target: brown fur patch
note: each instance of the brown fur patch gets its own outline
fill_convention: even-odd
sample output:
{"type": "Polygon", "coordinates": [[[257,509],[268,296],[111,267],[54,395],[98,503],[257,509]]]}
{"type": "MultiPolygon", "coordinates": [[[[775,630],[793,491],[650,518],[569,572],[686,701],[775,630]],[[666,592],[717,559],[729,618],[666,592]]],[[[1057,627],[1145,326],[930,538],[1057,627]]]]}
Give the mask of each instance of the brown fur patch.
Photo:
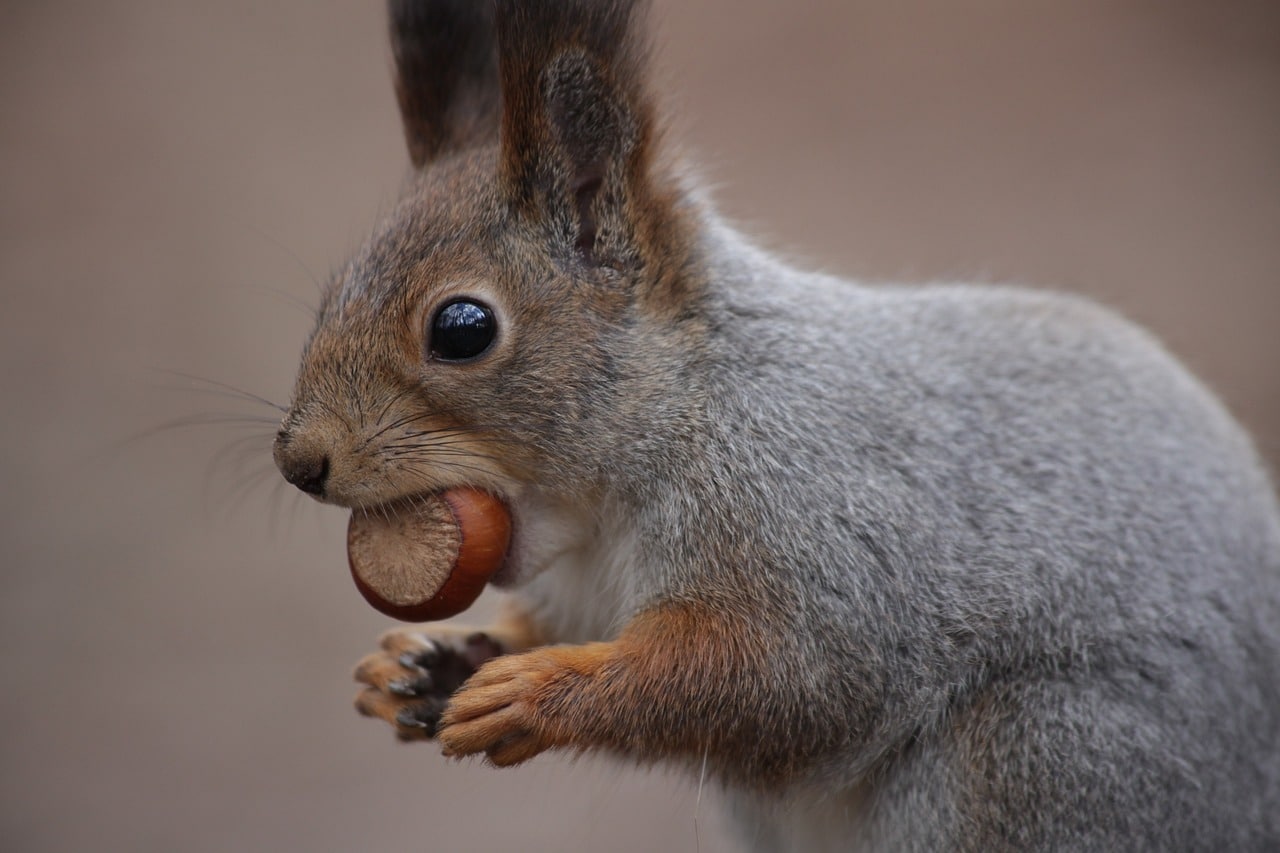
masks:
{"type": "Polygon", "coordinates": [[[735,615],[697,605],[667,604],[641,614],[613,642],[541,648],[528,653],[495,659],[481,668],[451,700],[441,720],[439,738],[448,756],[483,754],[495,765],[517,764],[548,748],[604,749],[646,762],[673,757],[696,763],[705,757],[711,767],[754,786],[768,786],[796,776],[799,756],[783,738],[778,738],[770,708],[777,708],[778,683],[759,683],[759,661],[765,656],[768,632],[743,625],[735,615]]]}

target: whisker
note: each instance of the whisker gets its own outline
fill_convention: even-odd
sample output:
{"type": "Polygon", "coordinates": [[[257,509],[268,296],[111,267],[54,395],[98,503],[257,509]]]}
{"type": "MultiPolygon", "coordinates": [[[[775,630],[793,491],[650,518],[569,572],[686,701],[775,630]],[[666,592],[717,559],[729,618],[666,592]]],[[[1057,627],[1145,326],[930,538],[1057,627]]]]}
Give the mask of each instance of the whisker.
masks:
{"type": "MultiPolygon", "coordinates": [[[[481,473],[487,476],[492,476],[493,472],[480,466],[445,460],[432,460],[433,467],[462,471],[481,473]]],[[[400,463],[400,468],[425,477],[429,474],[418,464],[410,462],[408,463],[400,463]]]]}
{"type": "Polygon", "coordinates": [[[467,452],[474,448],[477,453],[487,450],[501,449],[510,446],[512,442],[497,439],[485,442],[476,442],[447,438],[443,439],[429,435],[420,436],[406,436],[386,443],[376,448],[375,452],[379,453],[409,449],[436,448],[458,452],[467,452]]]}
{"type": "MultiPolygon", "coordinates": [[[[155,368],[160,372],[192,381],[202,383],[232,394],[247,401],[256,402],[270,407],[282,413],[287,413],[287,407],[281,405],[264,397],[219,381],[174,370],[162,368],[155,368]]],[[[194,391],[201,389],[190,389],[194,391]]]]}
{"type": "Polygon", "coordinates": [[[214,471],[223,469],[225,461],[230,460],[230,475],[237,475],[249,462],[268,460],[270,469],[275,471],[275,463],[270,461],[270,452],[265,452],[263,448],[244,441],[230,442],[214,455],[210,461],[209,472],[205,476],[211,476],[214,471]]]}
{"type": "Polygon", "coordinates": [[[245,475],[236,486],[229,490],[223,497],[227,509],[231,510],[243,504],[248,495],[260,487],[267,478],[277,473],[274,465],[266,465],[245,475]]]}
{"type": "Polygon", "coordinates": [[[475,442],[449,437],[442,438],[428,434],[404,436],[383,444],[379,449],[395,449],[403,447],[422,447],[426,446],[455,448],[477,445],[483,446],[496,444],[503,445],[511,443],[504,440],[494,440],[486,442],[475,442]]]}
{"type": "Polygon", "coordinates": [[[175,419],[157,425],[153,430],[158,431],[183,428],[193,426],[215,425],[268,426],[273,428],[269,434],[264,431],[264,435],[272,435],[278,421],[274,418],[262,416],[214,413],[199,413],[175,419]]]}
{"type": "MultiPolygon", "coordinates": [[[[383,427],[376,432],[366,438],[362,444],[360,449],[362,449],[375,439],[389,431],[404,425],[413,421],[423,419],[430,416],[428,413],[418,413],[403,417],[383,427]]],[[[382,410],[385,416],[385,413],[395,401],[382,410]]]]}
{"type": "MultiPolygon", "coordinates": [[[[225,468],[228,457],[233,457],[232,463],[236,469],[242,468],[245,462],[253,458],[271,460],[269,443],[264,435],[249,435],[233,439],[227,442],[210,457],[206,465],[206,478],[211,479],[225,468]]],[[[274,469],[274,462],[270,465],[274,469]]]]}
{"type": "Polygon", "coordinates": [[[430,432],[418,432],[405,435],[385,446],[393,446],[408,441],[414,441],[425,439],[441,446],[454,446],[480,444],[487,444],[508,445],[512,443],[509,439],[491,434],[487,435],[481,434],[470,435],[442,434],[430,432]]]}
{"type": "Polygon", "coordinates": [[[345,422],[346,420],[340,412],[324,399],[317,399],[315,403],[331,414],[336,421],[341,422],[345,422]]]}
{"type": "Polygon", "coordinates": [[[227,455],[233,452],[238,452],[243,456],[251,452],[261,458],[270,458],[270,440],[267,436],[255,435],[240,436],[227,442],[221,449],[217,451],[211,459],[211,464],[220,464],[227,455]]]}
{"type": "Polygon", "coordinates": [[[438,450],[428,447],[423,448],[409,448],[389,453],[380,454],[383,458],[397,462],[408,460],[413,461],[429,462],[438,458],[449,458],[480,459],[493,462],[500,462],[501,458],[490,454],[476,453],[459,450],[438,450]]]}
{"type": "Polygon", "coordinates": [[[243,394],[216,388],[208,388],[174,385],[152,385],[153,388],[160,391],[198,394],[204,397],[214,397],[242,402],[261,402],[245,397],[243,394]]]}
{"type": "Polygon", "coordinates": [[[281,288],[258,284],[250,286],[254,289],[262,290],[282,299],[293,307],[301,311],[313,321],[319,320],[319,308],[303,299],[281,288]]]}
{"type": "Polygon", "coordinates": [[[486,438],[492,438],[494,434],[500,432],[503,428],[495,426],[459,428],[455,427],[421,430],[410,430],[405,434],[410,437],[423,436],[430,436],[442,438],[473,438],[477,440],[482,440],[486,438]]]}
{"type": "MultiPolygon", "coordinates": [[[[293,261],[301,270],[316,290],[318,295],[322,297],[324,293],[324,284],[298,253],[283,242],[259,226],[250,221],[233,215],[230,219],[236,224],[283,253],[293,261]]],[[[312,307],[299,299],[314,315],[318,315],[318,309],[312,307]]]]}
{"type": "MultiPolygon", "coordinates": [[[[375,423],[381,423],[394,404],[405,398],[410,393],[406,390],[402,389],[391,397],[380,411],[378,415],[375,419],[375,423]]],[[[370,440],[385,432],[387,427],[370,437],[370,440]]]]}
{"type": "MultiPolygon", "coordinates": [[[[268,501],[268,528],[273,536],[277,535],[281,502],[282,488],[288,485],[281,477],[276,482],[271,491],[268,501]]],[[[293,505],[295,509],[299,505],[295,502],[302,496],[296,489],[291,489],[295,501],[293,505]]]]}
{"type": "Polygon", "coordinates": [[[171,420],[136,432],[110,442],[103,447],[103,452],[118,452],[129,448],[140,442],[170,431],[195,427],[210,426],[246,428],[260,430],[265,426],[272,427],[270,432],[263,431],[259,434],[267,438],[273,435],[277,420],[270,418],[227,414],[201,413],[171,420]]]}

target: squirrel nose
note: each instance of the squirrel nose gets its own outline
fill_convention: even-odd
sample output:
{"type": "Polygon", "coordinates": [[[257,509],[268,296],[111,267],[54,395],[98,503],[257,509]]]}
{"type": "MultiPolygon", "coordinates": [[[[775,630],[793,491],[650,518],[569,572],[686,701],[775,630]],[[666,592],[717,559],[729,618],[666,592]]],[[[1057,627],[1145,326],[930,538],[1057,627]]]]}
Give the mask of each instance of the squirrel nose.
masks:
{"type": "Polygon", "coordinates": [[[323,494],[325,485],[329,472],[329,458],[324,455],[296,458],[287,462],[282,467],[282,474],[288,482],[307,493],[318,496],[323,494]]]}
{"type": "Polygon", "coordinates": [[[321,449],[298,444],[290,431],[283,429],[277,435],[274,450],[274,454],[277,465],[282,474],[287,481],[306,493],[322,497],[330,470],[330,461],[328,455],[321,449]]]}

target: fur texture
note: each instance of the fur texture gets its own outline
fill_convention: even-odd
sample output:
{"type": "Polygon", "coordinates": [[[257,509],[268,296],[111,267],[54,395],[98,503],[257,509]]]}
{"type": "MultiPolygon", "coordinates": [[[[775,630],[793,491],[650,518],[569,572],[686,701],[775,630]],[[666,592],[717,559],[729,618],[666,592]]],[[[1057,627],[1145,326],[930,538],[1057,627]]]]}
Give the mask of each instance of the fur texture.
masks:
{"type": "Polygon", "coordinates": [[[501,580],[516,604],[459,692],[430,687],[431,668],[467,657],[415,632],[397,634],[360,668],[362,710],[390,721],[403,738],[437,736],[447,752],[512,765],[552,747],[708,767],[720,782],[753,850],[1262,850],[1280,847],[1280,509],[1254,448],[1218,402],[1146,333],[1079,299],[984,286],[871,287],[789,269],[730,231],[662,152],[645,79],[641,5],[620,0],[503,0],[499,3],[392,2],[398,90],[417,178],[411,191],[329,290],[276,447],[285,474],[326,466],[321,499],[358,509],[461,484],[492,490],[512,506],[517,534],[501,580]],[[460,364],[433,359],[425,342],[437,307],[462,295],[492,307],[501,332],[482,357],[460,364]]]}

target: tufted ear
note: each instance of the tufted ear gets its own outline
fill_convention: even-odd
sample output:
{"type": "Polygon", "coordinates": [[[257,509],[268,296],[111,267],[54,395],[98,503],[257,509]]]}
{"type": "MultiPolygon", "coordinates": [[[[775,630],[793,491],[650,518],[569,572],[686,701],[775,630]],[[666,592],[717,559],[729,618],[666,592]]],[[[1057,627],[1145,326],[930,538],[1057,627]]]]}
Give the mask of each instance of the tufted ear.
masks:
{"type": "Polygon", "coordinates": [[[396,72],[396,89],[411,161],[419,169],[446,152],[496,140],[500,103],[491,0],[389,0],[391,39],[396,72]]]}
{"type": "Polygon", "coordinates": [[[503,182],[517,212],[546,220],[570,250],[591,263],[625,263],[648,195],[648,172],[654,120],[643,77],[647,46],[640,30],[646,3],[627,0],[498,0],[495,16],[502,98],[501,133],[503,182]]]}

